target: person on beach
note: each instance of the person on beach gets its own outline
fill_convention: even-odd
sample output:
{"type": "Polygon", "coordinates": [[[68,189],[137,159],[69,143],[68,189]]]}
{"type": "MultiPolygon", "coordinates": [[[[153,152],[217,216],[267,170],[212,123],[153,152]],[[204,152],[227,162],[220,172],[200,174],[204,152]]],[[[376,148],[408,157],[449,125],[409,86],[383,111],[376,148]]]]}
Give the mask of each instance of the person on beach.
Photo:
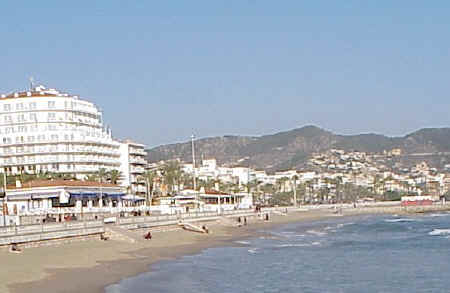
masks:
{"type": "Polygon", "coordinates": [[[205,233],[209,233],[209,231],[206,225],[203,225],[202,228],[205,233]]]}
{"type": "Polygon", "coordinates": [[[150,231],[147,231],[149,232],[145,234],[144,239],[148,240],[152,239],[152,235],[150,231]]]}
{"type": "Polygon", "coordinates": [[[18,246],[16,243],[14,243],[11,245],[10,252],[17,253],[21,253],[22,251],[18,246]]]}
{"type": "Polygon", "coordinates": [[[244,225],[247,225],[247,219],[248,218],[244,217],[244,225]]]}

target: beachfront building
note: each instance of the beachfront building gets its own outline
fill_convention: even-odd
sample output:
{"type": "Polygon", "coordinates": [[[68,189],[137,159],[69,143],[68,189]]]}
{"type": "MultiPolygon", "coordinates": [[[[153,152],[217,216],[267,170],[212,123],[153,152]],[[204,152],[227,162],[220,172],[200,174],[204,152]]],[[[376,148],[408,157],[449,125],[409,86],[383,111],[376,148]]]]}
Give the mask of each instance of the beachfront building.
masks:
{"type": "Polygon", "coordinates": [[[252,195],[249,193],[238,193],[234,194],[221,192],[213,190],[199,192],[199,199],[203,202],[202,207],[203,211],[221,212],[239,209],[247,209],[251,208],[253,204],[252,195]]]}
{"type": "Polygon", "coordinates": [[[110,130],[106,129],[102,119],[102,113],[96,105],[75,95],[64,93],[55,89],[38,86],[27,91],[17,92],[0,96],[0,169],[10,174],[49,172],[72,174],[81,179],[87,174],[95,172],[102,168],[109,170],[120,168],[120,155],[119,151],[120,143],[113,139],[110,130]]]}
{"type": "Polygon", "coordinates": [[[145,145],[137,143],[130,140],[125,140],[120,142],[120,167],[121,177],[120,184],[125,187],[127,187],[129,193],[144,196],[147,192],[147,185],[148,183],[143,177],[147,163],[146,158],[147,154],[144,149],[145,145]]]}
{"type": "Polygon", "coordinates": [[[240,209],[250,209],[253,205],[253,196],[249,193],[227,193],[214,190],[206,190],[202,187],[200,190],[196,191],[192,189],[185,189],[179,192],[177,195],[168,197],[161,197],[154,201],[152,206],[153,210],[157,210],[164,214],[186,213],[191,211],[210,212],[219,212],[230,211],[240,209]]]}
{"type": "Polygon", "coordinates": [[[114,210],[120,211],[124,207],[133,205],[128,202],[136,203],[136,199],[127,198],[123,187],[114,184],[75,180],[34,180],[22,185],[18,181],[16,185],[8,185],[6,195],[5,212],[14,223],[19,224],[29,223],[33,216],[39,216],[35,219],[41,220],[43,216],[54,215],[58,215],[60,221],[66,215],[70,214],[79,216],[80,214],[110,212],[114,210]]]}

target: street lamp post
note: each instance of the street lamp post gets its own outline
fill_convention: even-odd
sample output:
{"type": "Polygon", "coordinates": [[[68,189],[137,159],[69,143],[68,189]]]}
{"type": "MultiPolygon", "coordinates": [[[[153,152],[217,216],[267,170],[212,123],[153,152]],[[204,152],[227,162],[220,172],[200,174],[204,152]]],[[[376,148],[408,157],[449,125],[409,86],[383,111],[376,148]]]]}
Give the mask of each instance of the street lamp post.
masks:
{"type": "Polygon", "coordinates": [[[7,202],[6,185],[7,187],[6,180],[6,168],[4,168],[3,177],[3,182],[4,196],[2,209],[3,219],[3,226],[6,226],[6,210],[8,209],[7,202]]]}
{"type": "Polygon", "coordinates": [[[294,194],[294,206],[296,209],[297,205],[297,196],[296,183],[296,179],[294,176],[293,180],[294,184],[293,196],[294,194]]]}
{"type": "Polygon", "coordinates": [[[194,133],[191,137],[192,152],[193,170],[193,187],[195,191],[196,189],[196,169],[195,156],[195,152],[194,141],[195,137],[194,133]]]}
{"type": "Polygon", "coordinates": [[[195,148],[194,144],[195,136],[196,135],[192,134],[191,137],[192,156],[193,166],[193,187],[195,194],[196,203],[197,203],[199,210],[200,208],[199,197],[197,192],[196,177],[196,172],[195,153],[195,148]]]}

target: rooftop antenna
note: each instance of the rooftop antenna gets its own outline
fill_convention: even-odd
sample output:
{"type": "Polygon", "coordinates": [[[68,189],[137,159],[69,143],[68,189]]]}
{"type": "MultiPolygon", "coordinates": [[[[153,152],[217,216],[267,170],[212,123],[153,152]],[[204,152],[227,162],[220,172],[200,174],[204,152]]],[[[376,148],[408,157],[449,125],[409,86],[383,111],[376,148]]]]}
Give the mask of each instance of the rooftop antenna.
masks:
{"type": "Polygon", "coordinates": [[[30,84],[30,89],[31,91],[34,87],[34,79],[32,76],[29,78],[30,84]]]}

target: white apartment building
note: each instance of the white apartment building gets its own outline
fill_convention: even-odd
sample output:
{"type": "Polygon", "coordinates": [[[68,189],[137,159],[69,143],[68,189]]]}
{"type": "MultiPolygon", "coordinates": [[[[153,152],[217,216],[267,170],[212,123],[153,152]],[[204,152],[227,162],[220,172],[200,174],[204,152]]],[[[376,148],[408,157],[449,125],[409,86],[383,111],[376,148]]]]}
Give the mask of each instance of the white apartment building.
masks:
{"type": "Polygon", "coordinates": [[[139,194],[144,195],[147,191],[147,182],[141,177],[145,172],[145,166],[147,165],[146,156],[147,154],[144,149],[145,145],[134,142],[130,140],[125,140],[120,143],[120,171],[122,176],[121,180],[121,185],[129,188],[129,192],[133,194],[139,194]]]}
{"type": "Polygon", "coordinates": [[[79,97],[41,86],[37,86],[28,91],[18,92],[0,96],[0,172],[5,170],[9,174],[49,172],[74,174],[79,179],[84,179],[87,174],[95,172],[102,168],[109,170],[121,170],[123,179],[121,185],[126,187],[130,186],[132,193],[145,193],[145,187],[137,183],[137,176],[144,173],[145,157],[144,145],[129,141],[120,142],[113,139],[111,132],[103,125],[102,112],[95,104],[79,97]]]}

